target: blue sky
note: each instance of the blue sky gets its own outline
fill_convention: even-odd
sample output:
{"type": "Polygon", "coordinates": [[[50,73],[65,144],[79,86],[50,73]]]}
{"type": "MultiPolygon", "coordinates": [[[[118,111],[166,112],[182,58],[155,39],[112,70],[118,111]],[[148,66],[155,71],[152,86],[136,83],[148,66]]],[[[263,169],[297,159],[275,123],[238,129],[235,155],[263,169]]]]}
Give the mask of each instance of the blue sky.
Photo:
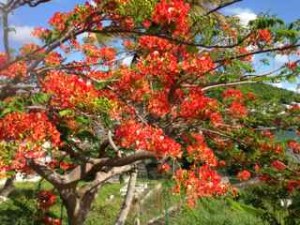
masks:
{"type": "MultiPolygon", "coordinates": [[[[57,11],[67,11],[71,10],[75,4],[85,3],[85,0],[54,0],[49,3],[40,5],[39,7],[35,8],[24,7],[16,11],[10,18],[10,24],[15,27],[16,32],[11,34],[12,47],[18,47],[27,42],[34,40],[31,36],[31,32],[34,27],[47,26],[47,22],[51,16],[57,11]]],[[[228,14],[237,15],[243,23],[247,23],[250,20],[255,18],[259,14],[263,12],[268,12],[269,14],[276,15],[288,22],[300,19],[300,0],[244,0],[227,8],[222,11],[228,14]]],[[[272,66],[274,67],[286,62],[287,58],[285,57],[276,57],[272,66]]],[[[295,88],[295,84],[280,84],[277,86],[283,86],[290,89],[295,88]]],[[[3,50],[2,42],[0,42],[0,51],[3,50]]]]}

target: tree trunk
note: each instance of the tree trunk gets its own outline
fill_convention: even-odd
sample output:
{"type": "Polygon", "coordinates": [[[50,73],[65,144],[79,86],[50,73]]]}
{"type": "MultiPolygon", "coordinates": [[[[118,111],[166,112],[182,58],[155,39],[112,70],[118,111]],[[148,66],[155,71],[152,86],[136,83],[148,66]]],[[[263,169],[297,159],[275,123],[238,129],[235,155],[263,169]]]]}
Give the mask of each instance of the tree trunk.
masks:
{"type": "Polygon", "coordinates": [[[128,185],[127,192],[125,197],[124,202],[121,209],[117,219],[115,225],[124,225],[131,207],[134,196],[135,188],[137,177],[137,170],[136,167],[132,173],[131,171],[130,179],[128,185]]]}
{"type": "Polygon", "coordinates": [[[8,178],[5,182],[4,186],[0,189],[0,196],[8,197],[10,193],[14,190],[14,178],[16,177],[10,177],[12,178],[8,178]]]}
{"type": "Polygon", "coordinates": [[[61,193],[62,199],[65,207],[66,207],[68,218],[68,224],[71,225],[83,225],[86,219],[91,208],[92,203],[96,196],[98,189],[99,188],[95,188],[96,190],[90,190],[86,192],[83,194],[78,193],[75,188],[70,189],[62,190],[61,193]]]}

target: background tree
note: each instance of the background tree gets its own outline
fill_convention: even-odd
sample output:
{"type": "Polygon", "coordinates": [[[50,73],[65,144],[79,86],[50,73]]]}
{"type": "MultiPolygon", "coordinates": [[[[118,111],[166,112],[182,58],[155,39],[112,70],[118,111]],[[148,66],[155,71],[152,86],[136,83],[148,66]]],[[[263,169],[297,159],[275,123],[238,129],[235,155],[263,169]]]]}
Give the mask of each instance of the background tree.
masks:
{"type": "MultiPolygon", "coordinates": [[[[225,1],[208,4],[203,1],[163,0],[97,0],[93,2],[75,6],[71,12],[57,12],[49,21],[51,29],[37,28],[33,33],[43,41],[43,46],[28,43],[13,57],[9,51],[2,54],[0,59],[1,79],[0,160],[1,171],[7,176],[13,172],[36,173],[52,184],[67,209],[69,224],[76,225],[84,223],[96,195],[107,180],[116,175],[135,171],[135,165],[145,159],[156,158],[166,170],[169,158],[176,162],[178,169],[174,174],[175,192],[186,194],[188,204],[193,206],[198,198],[236,192],[230,184],[222,181],[222,174],[235,174],[239,180],[245,181],[253,177],[272,185],[277,185],[291,192],[300,187],[298,164],[286,155],[287,144],[294,154],[299,154],[299,143],[292,139],[289,143],[276,142],[270,127],[299,129],[299,106],[294,105],[287,109],[277,104],[273,107],[266,108],[255,101],[256,97],[248,92],[243,93],[235,86],[252,83],[278,81],[299,76],[299,60],[294,60],[274,71],[264,74],[256,74],[252,61],[254,55],[263,54],[266,58],[263,63],[276,54],[287,54],[297,58],[299,43],[299,23],[286,24],[276,17],[262,16],[245,27],[235,18],[223,16],[216,11],[238,1],[225,1]],[[128,67],[119,62],[129,56],[134,58],[128,67]],[[75,61],[68,60],[71,54],[80,55],[75,61]],[[189,167],[182,168],[187,160],[189,167]],[[194,10],[201,5],[202,10],[194,10]]],[[[41,192],[39,196],[39,206],[46,216],[40,219],[46,224],[60,223],[59,219],[47,217],[47,210],[56,202],[53,193],[41,192]]],[[[46,1],[19,1],[18,5],[27,4],[34,6],[46,1]]]]}

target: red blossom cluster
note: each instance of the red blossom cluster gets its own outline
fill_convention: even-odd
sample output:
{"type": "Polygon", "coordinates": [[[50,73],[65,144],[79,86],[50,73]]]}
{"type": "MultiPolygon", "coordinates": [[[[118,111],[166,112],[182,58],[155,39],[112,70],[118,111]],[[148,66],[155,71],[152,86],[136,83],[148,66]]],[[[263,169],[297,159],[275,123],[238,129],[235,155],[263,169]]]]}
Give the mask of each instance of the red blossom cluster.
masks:
{"type": "Polygon", "coordinates": [[[52,191],[42,190],[44,191],[40,191],[37,195],[38,203],[39,203],[39,207],[43,210],[47,210],[56,203],[56,198],[57,198],[55,194],[54,195],[52,191]]]}
{"type": "Polygon", "coordinates": [[[300,143],[294,140],[289,140],[288,143],[288,147],[296,154],[300,154],[300,143]]]}
{"type": "Polygon", "coordinates": [[[168,93],[167,93],[164,91],[159,91],[161,92],[156,92],[152,94],[150,99],[149,101],[148,108],[149,112],[158,117],[162,117],[166,115],[170,110],[170,106],[168,98],[168,93]]]}
{"type": "Polygon", "coordinates": [[[296,62],[290,62],[286,63],[287,68],[292,71],[295,71],[297,69],[298,63],[296,62]]]}
{"type": "Polygon", "coordinates": [[[216,125],[222,123],[222,118],[221,114],[218,113],[218,103],[216,99],[213,99],[208,97],[203,94],[201,90],[197,89],[192,89],[194,90],[190,90],[190,92],[184,99],[181,103],[180,108],[179,116],[189,119],[197,118],[202,119],[209,119],[212,123],[216,125]]]}
{"type": "Polygon", "coordinates": [[[62,223],[61,219],[55,218],[49,216],[45,216],[43,219],[43,223],[46,225],[62,225],[62,223]]]}
{"type": "Polygon", "coordinates": [[[99,63],[99,61],[102,61],[108,63],[116,58],[116,51],[114,48],[110,47],[105,47],[99,48],[92,44],[85,44],[83,45],[82,46],[82,51],[85,53],[86,57],[86,63],[91,64],[99,63]]]}
{"type": "Polygon", "coordinates": [[[44,59],[46,65],[49,66],[58,66],[60,65],[62,61],[62,57],[61,54],[60,54],[56,52],[52,52],[48,54],[47,55],[44,59]]]}
{"type": "Polygon", "coordinates": [[[125,67],[120,69],[117,73],[119,77],[118,82],[115,83],[116,88],[120,94],[125,95],[129,98],[135,101],[140,101],[144,99],[144,96],[150,92],[150,87],[148,82],[142,74],[125,67]]]}
{"type": "Polygon", "coordinates": [[[300,180],[289,180],[287,183],[287,190],[290,192],[294,192],[292,191],[299,190],[300,188],[300,180]]]}
{"type": "Polygon", "coordinates": [[[237,178],[241,181],[246,181],[250,179],[251,177],[251,173],[247,170],[243,170],[239,172],[238,171],[237,178]]]}
{"type": "Polygon", "coordinates": [[[263,141],[258,144],[258,148],[263,152],[267,152],[266,153],[270,152],[274,152],[276,154],[281,154],[283,151],[283,146],[280,144],[272,143],[269,141],[263,141]]]}
{"type": "Polygon", "coordinates": [[[16,112],[8,114],[0,120],[0,140],[9,141],[22,141],[32,143],[42,143],[40,142],[50,141],[54,147],[60,145],[60,134],[57,130],[55,126],[50,122],[46,114],[38,112],[36,113],[32,113],[16,112]]]}
{"type": "Polygon", "coordinates": [[[245,56],[240,59],[247,62],[251,62],[253,58],[253,56],[250,52],[249,50],[248,50],[244,47],[239,47],[237,48],[237,52],[239,55],[243,55],[245,56]]]}
{"type": "Polygon", "coordinates": [[[232,102],[228,109],[230,114],[231,114],[231,116],[238,118],[243,118],[247,116],[248,112],[247,108],[241,103],[234,101],[236,102],[232,102]]]}
{"type": "Polygon", "coordinates": [[[0,51],[0,68],[3,67],[5,68],[0,71],[0,77],[3,76],[10,78],[21,77],[25,77],[27,74],[27,66],[25,62],[23,61],[19,61],[7,66],[5,65],[8,63],[8,59],[5,53],[1,53],[0,51]]]}
{"type": "Polygon", "coordinates": [[[69,75],[62,72],[51,72],[43,81],[43,88],[45,92],[52,95],[51,101],[52,105],[57,106],[63,108],[72,108],[81,106],[91,110],[95,107],[94,102],[99,96],[100,98],[100,93],[96,90],[92,84],[79,77],[76,75],[69,75]]]}
{"type": "Polygon", "coordinates": [[[207,54],[198,56],[196,55],[191,54],[187,54],[186,57],[182,63],[181,66],[184,72],[185,72],[188,74],[194,74],[198,76],[203,76],[212,71],[215,66],[215,65],[210,55],[207,54]]]}
{"type": "Polygon", "coordinates": [[[153,36],[149,36],[145,35],[147,36],[141,36],[138,41],[139,48],[146,50],[150,52],[156,51],[163,52],[170,51],[174,51],[176,47],[176,46],[166,39],[161,38],[153,36]]]}
{"type": "Polygon", "coordinates": [[[195,205],[196,201],[199,197],[207,197],[225,194],[229,189],[229,184],[223,183],[221,177],[217,172],[207,165],[204,165],[192,171],[193,170],[184,170],[180,169],[176,171],[174,178],[176,182],[176,185],[174,189],[175,193],[180,193],[181,189],[186,193],[187,197],[187,203],[192,207],[195,205]]]}
{"type": "Polygon", "coordinates": [[[161,1],[157,3],[153,12],[152,16],[152,20],[156,23],[163,26],[168,26],[172,25],[176,27],[175,28],[173,32],[173,35],[183,35],[187,33],[188,31],[188,14],[190,10],[190,5],[183,0],[161,0],[161,1]]]}
{"type": "MultiPolygon", "coordinates": [[[[16,170],[23,171],[27,170],[27,164],[26,159],[37,159],[41,158],[45,156],[45,151],[42,147],[44,143],[49,142],[51,143],[51,147],[54,148],[60,146],[61,142],[60,138],[60,134],[56,128],[49,120],[46,114],[42,113],[32,113],[14,112],[16,113],[11,113],[3,117],[0,121],[0,140],[4,141],[4,143],[11,144],[17,146],[13,155],[10,151],[9,156],[10,160],[12,161],[9,166],[6,166],[0,169],[9,170],[16,170]]],[[[8,157],[4,151],[0,157],[0,161],[8,157]]]]}
{"type": "Polygon", "coordinates": [[[145,125],[132,120],[130,120],[122,123],[116,130],[115,136],[119,143],[121,147],[126,148],[130,148],[138,150],[144,150],[149,151],[155,153],[158,157],[169,156],[180,158],[182,153],[181,149],[181,145],[174,140],[170,138],[165,135],[162,129],[156,128],[149,125],[145,125]]]}
{"type": "Polygon", "coordinates": [[[244,104],[245,98],[243,94],[240,90],[234,89],[226,89],[222,94],[223,99],[227,101],[231,102],[229,106],[228,110],[231,116],[237,118],[243,118],[248,115],[248,111],[245,105],[244,104]]]}
{"type": "Polygon", "coordinates": [[[286,166],[282,161],[278,160],[276,160],[271,163],[272,167],[279,171],[285,170],[287,168],[287,164],[286,166]]]}
{"type": "Polygon", "coordinates": [[[222,94],[222,96],[224,99],[235,100],[235,101],[239,101],[239,102],[243,100],[243,96],[244,97],[242,92],[240,90],[236,89],[229,88],[229,89],[224,90],[222,94]]]}
{"type": "Polygon", "coordinates": [[[192,135],[193,140],[191,145],[187,146],[187,152],[189,157],[190,157],[197,162],[201,162],[206,164],[212,167],[214,167],[218,165],[218,162],[216,157],[214,153],[206,144],[204,136],[194,133],[192,135]]]}
{"type": "MultiPolygon", "coordinates": [[[[42,190],[37,194],[37,198],[39,207],[42,211],[44,214],[48,212],[50,207],[52,207],[56,202],[57,196],[51,191],[46,190],[42,190]]],[[[55,218],[48,216],[45,215],[42,219],[42,222],[46,225],[60,225],[62,224],[62,220],[57,218],[55,218]]]]}
{"type": "Polygon", "coordinates": [[[50,18],[49,23],[49,24],[57,30],[60,31],[64,31],[66,27],[66,22],[68,18],[68,14],[67,13],[57,12],[50,18]]]}
{"type": "Polygon", "coordinates": [[[179,73],[180,70],[178,65],[178,61],[177,57],[173,54],[169,52],[161,53],[158,51],[153,51],[145,57],[145,59],[138,62],[137,67],[139,71],[139,73],[143,74],[145,76],[149,76],[157,78],[167,87],[171,86],[174,82],[176,77],[179,73]]]}
{"type": "Polygon", "coordinates": [[[257,41],[261,42],[270,43],[272,39],[272,35],[269,29],[260,29],[259,31],[258,29],[257,36],[257,41]]]}

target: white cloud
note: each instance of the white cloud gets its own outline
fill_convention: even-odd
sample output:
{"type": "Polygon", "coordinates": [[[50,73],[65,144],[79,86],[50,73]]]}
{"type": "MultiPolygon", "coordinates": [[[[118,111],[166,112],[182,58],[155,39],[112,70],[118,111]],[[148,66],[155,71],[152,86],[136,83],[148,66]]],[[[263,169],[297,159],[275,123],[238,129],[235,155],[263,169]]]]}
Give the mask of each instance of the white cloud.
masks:
{"type": "Polygon", "coordinates": [[[274,59],[275,64],[281,66],[286,63],[289,62],[289,57],[286,55],[276,55],[274,59]]]}
{"type": "Polygon", "coordinates": [[[10,36],[11,40],[12,40],[18,43],[23,44],[33,42],[37,42],[37,37],[36,39],[33,35],[32,37],[32,32],[34,28],[35,27],[27,26],[13,26],[14,31],[12,31],[10,32],[10,36]]]}
{"type": "Polygon", "coordinates": [[[283,88],[284,86],[284,84],[282,83],[272,83],[271,85],[276,87],[279,88],[283,88]]]}
{"type": "Polygon", "coordinates": [[[240,19],[240,23],[244,26],[247,26],[248,24],[251,20],[255,20],[257,18],[257,14],[254,13],[251,9],[245,8],[240,8],[236,7],[234,8],[229,8],[225,10],[225,13],[227,13],[231,15],[233,15],[239,18],[240,19]]]}
{"type": "Polygon", "coordinates": [[[130,66],[133,59],[133,56],[127,56],[129,57],[125,57],[122,61],[122,64],[128,66],[130,66]]]}

